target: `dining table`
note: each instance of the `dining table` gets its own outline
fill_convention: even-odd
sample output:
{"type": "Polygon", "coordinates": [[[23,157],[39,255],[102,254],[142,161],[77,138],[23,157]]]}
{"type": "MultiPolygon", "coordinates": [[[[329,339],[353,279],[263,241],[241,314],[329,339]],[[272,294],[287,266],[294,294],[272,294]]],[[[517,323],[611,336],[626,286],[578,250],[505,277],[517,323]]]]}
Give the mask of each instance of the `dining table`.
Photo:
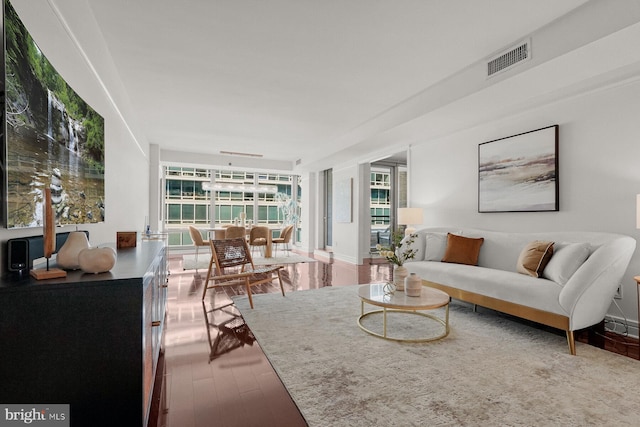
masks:
{"type": "MultiPolygon", "coordinates": [[[[210,240],[220,240],[225,239],[225,235],[226,229],[225,227],[214,227],[210,228],[205,229],[208,233],[210,240]]],[[[272,240],[272,233],[267,233],[267,239],[264,256],[266,258],[272,258],[272,249],[273,245],[272,240]]],[[[251,227],[246,227],[247,230],[246,234],[248,239],[250,233],[251,227]]]]}

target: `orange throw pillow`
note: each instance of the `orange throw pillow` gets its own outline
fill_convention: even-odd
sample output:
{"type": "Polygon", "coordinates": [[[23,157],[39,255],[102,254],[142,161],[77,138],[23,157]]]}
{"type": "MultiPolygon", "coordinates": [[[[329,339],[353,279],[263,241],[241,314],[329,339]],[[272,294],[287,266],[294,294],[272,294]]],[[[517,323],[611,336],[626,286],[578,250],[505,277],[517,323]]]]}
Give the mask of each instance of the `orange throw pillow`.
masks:
{"type": "Polygon", "coordinates": [[[477,265],[480,248],[484,242],[484,238],[471,238],[448,233],[447,238],[447,245],[442,262],[454,263],[472,265],[477,265]]]}

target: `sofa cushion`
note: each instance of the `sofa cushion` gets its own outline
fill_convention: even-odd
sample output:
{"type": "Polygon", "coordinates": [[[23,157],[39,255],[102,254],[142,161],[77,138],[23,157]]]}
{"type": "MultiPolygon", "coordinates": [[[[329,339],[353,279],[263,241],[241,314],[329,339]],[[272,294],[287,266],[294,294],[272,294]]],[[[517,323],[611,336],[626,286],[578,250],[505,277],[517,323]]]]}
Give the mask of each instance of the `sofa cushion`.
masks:
{"type": "Polygon", "coordinates": [[[471,238],[448,233],[447,238],[447,245],[442,262],[462,264],[473,265],[477,265],[480,248],[485,238],[471,238]]]}
{"type": "Polygon", "coordinates": [[[562,285],[566,284],[570,278],[586,260],[589,256],[590,252],[590,245],[587,243],[556,243],[554,249],[554,253],[542,274],[543,277],[553,281],[562,285]]]}
{"type": "Polygon", "coordinates": [[[426,244],[425,242],[426,238],[424,234],[420,233],[416,233],[412,235],[414,236],[413,243],[410,245],[406,245],[411,236],[406,236],[402,239],[401,244],[401,248],[396,248],[403,252],[412,249],[415,251],[414,257],[410,261],[420,261],[424,260],[425,248],[426,244]]]}
{"type": "Polygon", "coordinates": [[[552,240],[533,237],[524,233],[518,233],[472,230],[464,230],[461,234],[467,237],[485,238],[479,256],[477,265],[482,267],[498,269],[513,272],[517,272],[516,268],[517,260],[521,251],[524,246],[533,240],[552,240]]]}
{"type": "Polygon", "coordinates": [[[410,273],[415,273],[424,280],[441,284],[482,295],[562,315],[568,315],[559,302],[559,295],[563,287],[556,283],[542,278],[537,278],[513,272],[474,266],[436,262],[425,261],[405,264],[410,273]]]}
{"type": "Polygon", "coordinates": [[[552,256],[554,248],[554,242],[542,241],[538,241],[536,240],[526,245],[520,253],[517,263],[517,271],[522,274],[527,274],[536,278],[540,277],[542,273],[552,256]]]}
{"type": "Polygon", "coordinates": [[[429,261],[440,261],[444,258],[447,245],[447,233],[442,232],[440,233],[425,233],[426,241],[426,247],[425,249],[424,260],[429,261]]]}

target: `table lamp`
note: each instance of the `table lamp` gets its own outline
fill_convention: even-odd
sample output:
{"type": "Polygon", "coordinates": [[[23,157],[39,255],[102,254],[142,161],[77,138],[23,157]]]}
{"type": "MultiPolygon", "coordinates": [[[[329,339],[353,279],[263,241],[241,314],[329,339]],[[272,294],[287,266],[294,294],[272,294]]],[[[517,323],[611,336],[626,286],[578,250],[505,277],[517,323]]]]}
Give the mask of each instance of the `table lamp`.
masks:
{"type": "Polygon", "coordinates": [[[412,226],[418,225],[423,223],[423,208],[398,208],[397,214],[398,220],[398,225],[406,225],[405,235],[409,235],[415,232],[416,229],[412,226]]]}

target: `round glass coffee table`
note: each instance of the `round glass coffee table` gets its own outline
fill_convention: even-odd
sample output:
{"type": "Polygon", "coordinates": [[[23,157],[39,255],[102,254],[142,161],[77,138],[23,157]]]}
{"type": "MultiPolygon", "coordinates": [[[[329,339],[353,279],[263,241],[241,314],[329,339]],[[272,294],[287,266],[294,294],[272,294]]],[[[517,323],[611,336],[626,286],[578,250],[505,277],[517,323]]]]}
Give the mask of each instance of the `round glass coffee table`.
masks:
{"type": "Polygon", "coordinates": [[[358,294],[361,300],[361,314],[357,321],[360,328],[370,334],[384,339],[403,342],[427,342],[436,340],[446,337],[449,333],[449,307],[450,295],[438,289],[423,286],[419,297],[407,296],[403,291],[388,292],[383,284],[367,284],[359,287],[358,294]],[[416,315],[425,317],[441,324],[444,331],[438,335],[426,337],[408,338],[392,336],[387,333],[387,316],[388,312],[416,315]],[[382,312],[383,320],[383,330],[382,334],[371,330],[363,325],[362,320],[367,317],[382,312]],[[420,312],[423,311],[437,309],[445,306],[444,319],[431,314],[420,312]],[[382,308],[383,309],[365,312],[365,303],[382,308]]]}

